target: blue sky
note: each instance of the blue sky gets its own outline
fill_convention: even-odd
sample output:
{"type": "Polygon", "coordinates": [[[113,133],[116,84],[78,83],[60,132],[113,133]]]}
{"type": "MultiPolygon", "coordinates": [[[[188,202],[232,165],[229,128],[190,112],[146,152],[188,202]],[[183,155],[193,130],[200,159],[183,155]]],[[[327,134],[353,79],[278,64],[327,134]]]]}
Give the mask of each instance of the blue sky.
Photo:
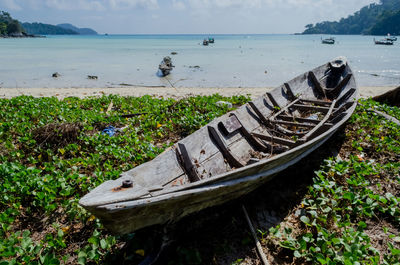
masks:
{"type": "Polygon", "coordinates": [[[71,23],[79,27],[91,27],[100,33],[121,34],[215,34],[222,33],[233,34],[237,33],[260,34],[289,33],[302,32],[306,24],[329,20],[337,20],[352,14],[360,8],[375,1],[373,0],[0,0],[0,10],[8,11],[14,17],[23,22],[39,22],[52,24],[71,23]]]}

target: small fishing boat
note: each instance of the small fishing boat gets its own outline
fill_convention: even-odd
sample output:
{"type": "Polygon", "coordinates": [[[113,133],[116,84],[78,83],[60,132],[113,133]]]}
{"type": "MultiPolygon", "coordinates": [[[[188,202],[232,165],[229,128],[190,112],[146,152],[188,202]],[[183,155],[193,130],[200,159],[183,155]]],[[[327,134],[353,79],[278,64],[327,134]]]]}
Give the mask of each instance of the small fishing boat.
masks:
{"type": "Polygon", "coordinates": [[[210,43],[214,43],[214,38],[209,38],[208,41],[210,43]]]}
{"type": "Polygon", "coordinates": [[[395,43],[391,40],[385,39],[379,40],[375,40],[375,39],[374,37],[374,41],[376,45],[392,45],[395,43]]]}
{"type": "Polygon", "coordinates": [[[229,201],[252,191],[272,178],[276,174],[299,161],[324,143],[349,119],[357,105],[358,89],[351,69],[344,57],[340,57],[301,75],[254,100],[216,119],[187,137],[181,140],[152,160],[123,173],[119,179],[104,182],[82,198],[79,203],[98,218],[112,233],[125,234],[148,226],[174,222],[194,212],[229,201]]]}
{"type": "Polygon", "coordinates": [[[203,45],[206,46],[208,46],[209,42],[207,39],[204,39],[203,41],[203,45]]]}
{"type": "Polygon", "coordinates": [[[386,38],[385,36],[385,40],[392,41],[392,42],[397,41],[397,37],[393,36],[392,36],[389,34],[388,33],[386,38]]]}
{"type": "Polygon", "coordinates": [[[163,76],[164,76],[168,75],[173,68],[174,67],[176,66],[172,65],[172,61],[170,57],[169,56],[165,56],[159,65],[159,69],[161,72],[163,76]]]}
{"type": "Polygon", "coordinates": [[[323,44],[335,44],[335,39],[332,37],[324,39],[321,38],[322,45],[323,44]]]}

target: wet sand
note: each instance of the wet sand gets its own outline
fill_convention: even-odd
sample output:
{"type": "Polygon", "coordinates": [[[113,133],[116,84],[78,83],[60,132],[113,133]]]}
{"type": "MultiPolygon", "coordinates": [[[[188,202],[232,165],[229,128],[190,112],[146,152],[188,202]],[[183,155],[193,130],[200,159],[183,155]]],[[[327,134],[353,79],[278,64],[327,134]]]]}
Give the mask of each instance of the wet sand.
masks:
{"type": "MultiPolygon", "coordinates": [[[[238,87],[232,88],[203,88],[187,87],[183,88],[163,87],[144,87],[124,86],[126,87],[108,88],[0,88],[0,98],[10,98],[23,95],[27,95],[37,97],[50,97],[55,96],[61,99],[67,97],[71,97],[71,96],[83,98],[83,97],[107,95],[112,94],[117,94],[123,96],[137,96],[150,95],[158,97],[171,98],[177,99],[190,96],[219,94],[224,96],[245,95],[250,95],[253,99],[274,88],[273,87],[253,88],[242,88],[238,87]]],[[[360,87],[360,96],[366,98],[383,94],[395,88],[396,87],[360,87]]]]}

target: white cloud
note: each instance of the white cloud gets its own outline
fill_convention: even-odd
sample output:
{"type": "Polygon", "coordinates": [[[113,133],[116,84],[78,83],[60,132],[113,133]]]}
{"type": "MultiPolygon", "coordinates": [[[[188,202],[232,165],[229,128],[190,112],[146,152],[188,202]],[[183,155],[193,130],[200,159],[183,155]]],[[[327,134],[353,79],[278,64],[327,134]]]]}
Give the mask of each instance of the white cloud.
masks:
{"type": "Polygon", "coordinates": [[[16,0],[2,0],[4,6],[9,9],[12,10],[21,10],[21,7],[14,1],[16,0]]]}
{"type": "Polygon", "coordinates": [[[185,4],[182,2],[177,0],[173,0],[172,5],[172,7],[176,10],[185,10],[186,8],[185,4]]]}
{"type": "Polygon", "coordinates": [[[157,0],[106,0],[113,9],[119,9],[132,8],[139,7],[149,9],[158,9],[159,7],[157,0]]]}
{"type": "Polygon", "coordinates": [[[98,11],[105,10],[105,8],[103,4],[99,1],[83,0],[46,0],[46,6],[52,8],[60,10],[94,10],[98,11]]]}

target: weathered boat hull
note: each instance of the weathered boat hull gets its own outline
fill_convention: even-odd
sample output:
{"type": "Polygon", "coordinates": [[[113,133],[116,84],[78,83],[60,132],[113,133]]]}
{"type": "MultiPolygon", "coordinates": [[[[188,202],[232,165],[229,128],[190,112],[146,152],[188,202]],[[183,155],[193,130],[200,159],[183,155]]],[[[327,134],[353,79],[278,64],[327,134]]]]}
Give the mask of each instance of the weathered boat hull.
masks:
{"type": "Polygon", "coordinates": [[[276,167],[272,164],[263,166],[258,169],[256,174],[225,181],[207,186],[194,189],[181,191],[173,194],[172,196],[166,195],[160,197],[128,202],[112,204],[89,210],[96,216],[101,219],[103,224],[112,232],[118,234],[125,234],[151,225],[162,224],[172,221],[176,221],[188,215],[202,210],[209,207],[220,205],[249,193],[269,181],[278,173],[288,167],[296,163],[324,143],[330,136],[322,139],[306,150],[301,149],[287,157],[288,161],[276,167]]]}
{"type": "Polygon", "coordinates": [[[99,218],[108,229],[117,234],[128,233],[147,226],[172,222],[194,212],[235,199],[255,189],[289,166],[299,161],[321,145],[345,123],[354,111],[358,97],[358,90],[350,68],[347,64],[339,64],[340,60],[323,65],[297,77],[263,96],[215,120],[179,142],[153,160],[122,174],[118,180],[105,182],[80,200],[80,204],[99,218]],[[133,185],[123,186],[126,181],[133,185]]]}

